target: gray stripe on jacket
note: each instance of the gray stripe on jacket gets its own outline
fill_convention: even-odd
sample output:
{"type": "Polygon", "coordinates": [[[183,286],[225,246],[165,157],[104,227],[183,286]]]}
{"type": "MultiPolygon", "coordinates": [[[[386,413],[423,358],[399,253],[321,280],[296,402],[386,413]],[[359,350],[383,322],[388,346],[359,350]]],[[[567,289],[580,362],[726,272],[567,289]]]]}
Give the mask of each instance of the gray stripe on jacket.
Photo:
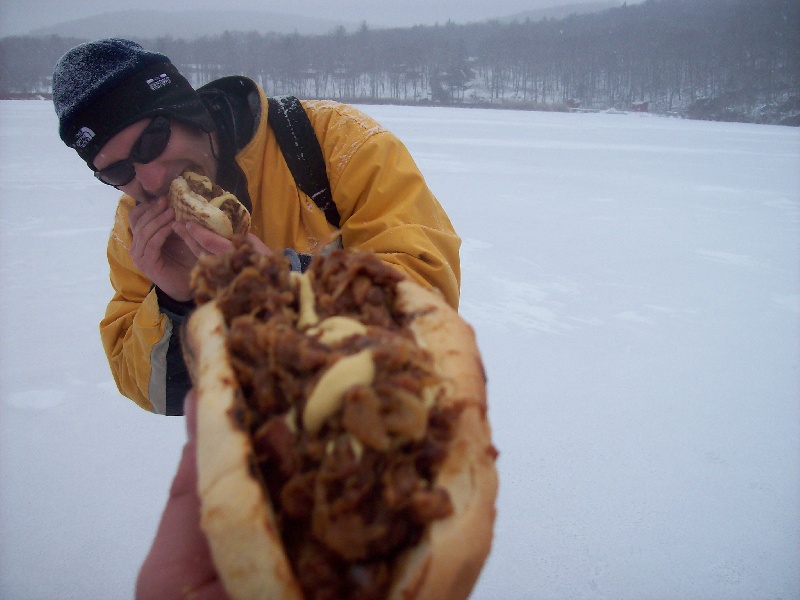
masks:
{"type": "Polygon", "coordinates": [[[152,411],[157,414],[166,415],[167,407],[166,389],[167,367],[167,354],[172,336],[173,326],[171,319],[167,319],[163,335],[159,341],[152,348],[150,357],[151,373],[148,388],[148,393],[149,399],[152,405],[152,411]]]}

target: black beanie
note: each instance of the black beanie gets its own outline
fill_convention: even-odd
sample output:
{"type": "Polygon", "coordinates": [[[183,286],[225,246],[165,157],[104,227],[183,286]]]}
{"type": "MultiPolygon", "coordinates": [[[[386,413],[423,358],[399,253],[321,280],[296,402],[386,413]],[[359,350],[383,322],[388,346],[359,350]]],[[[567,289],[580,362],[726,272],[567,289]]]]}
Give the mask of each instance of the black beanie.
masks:
{"type": "Polygon", "coordinates": [[[54,107],[59,120],[59,133],[62,140],[76,151],[91,166],[98,152],[109,140],[123,129],[142,119],[160,114],[191,124],[206,132],[214,131],[216,127],[210,115],[196,92],[165,55],[144,50],[141,45],[129,40],[110,38],[82,44],[70,50],[60,58],[55,68],[52,81],[54,107]]]}

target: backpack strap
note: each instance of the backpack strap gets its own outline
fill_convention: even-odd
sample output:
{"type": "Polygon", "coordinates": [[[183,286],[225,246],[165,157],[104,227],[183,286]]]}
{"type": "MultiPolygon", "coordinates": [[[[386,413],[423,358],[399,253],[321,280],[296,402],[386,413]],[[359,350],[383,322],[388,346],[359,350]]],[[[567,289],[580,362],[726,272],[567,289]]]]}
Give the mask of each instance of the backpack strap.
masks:
{"type": "Polygon", "coordinates": [[[268,97],[269,121],[285,160],[300,190],[310,197],[323,212],[331,225],[338,229],[340,225],[340,216],[332,196],[324,159],[321,148],[310,121],[299,99],[293,96],[268,97]]]}

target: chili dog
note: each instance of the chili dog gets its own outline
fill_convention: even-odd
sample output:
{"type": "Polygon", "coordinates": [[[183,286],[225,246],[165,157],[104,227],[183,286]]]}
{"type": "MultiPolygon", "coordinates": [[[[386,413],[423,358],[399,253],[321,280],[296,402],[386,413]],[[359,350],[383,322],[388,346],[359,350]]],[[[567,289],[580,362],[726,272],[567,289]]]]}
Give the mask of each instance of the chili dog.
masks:
{"type": "Polygon", "coordinates": [[[198,307],[183,329],[184,352],[198,398],[197,449],[202,522],[218,572],[232,599],[467,599],[490,551],[497,489],[496,455],[487,418],[484,371],[472,329],[438,295],[415,284],[371,254],[336,250],[326,257],[316,256],[307,274],[290,273],[286,259],[259,255],[238,240],[232,253],[202,258],[192,277],[198,307]]]}
{"type": "Polygon", "coordinates": [[[168,205],[174,209],[177,221],[184,222],[191,220],[197,221],[207,228],[228,239],[232,239],[234,234],[247,233],[250,226],[250,214],[236,197],[215,184],[207,177],[189,170],[172,180],[168,194],[168,205]]]}

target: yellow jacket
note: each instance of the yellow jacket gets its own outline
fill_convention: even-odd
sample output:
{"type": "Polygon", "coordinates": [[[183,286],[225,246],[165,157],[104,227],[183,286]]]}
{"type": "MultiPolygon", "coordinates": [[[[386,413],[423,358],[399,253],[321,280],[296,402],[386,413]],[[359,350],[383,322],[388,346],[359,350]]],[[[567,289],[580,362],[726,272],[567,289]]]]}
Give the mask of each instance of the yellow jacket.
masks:
{"type": "MultiPolygon", "coordinates": [[[[372,251],[419,282],[439,289],[454,308],[458,305],[460,278],[459,248],[461,243],[442,207],[431,192],[406,148],[395,136],[355,108],[330,101],[303,101],[325,157],[332,194],[341,218],[341,234],[344,247],[372,251]]],[[[161,310],[153,285],[132,263],[129,251],[132,239],[127,214],[135,204],[132,197],[122,195],[108,245],[111,284],[115,292],[100,326],[101,339],[120,392],[146,409],[163,414],[167,413],[167,389],[175,377],[185,377],[185,373],[172,373],[166,359],[170,344],[177,344],[179,320],[161,310]]],[[[297,188],[268,123],[267,104],[263,90],[258,88],[261,108],[256,130],[249,144],[240,151],[235,159],[244,172],[252,205],[251,231],[276,253],[288,247],[302,253],[314,253],[335,231],[315,203],[297,188]]]]}

